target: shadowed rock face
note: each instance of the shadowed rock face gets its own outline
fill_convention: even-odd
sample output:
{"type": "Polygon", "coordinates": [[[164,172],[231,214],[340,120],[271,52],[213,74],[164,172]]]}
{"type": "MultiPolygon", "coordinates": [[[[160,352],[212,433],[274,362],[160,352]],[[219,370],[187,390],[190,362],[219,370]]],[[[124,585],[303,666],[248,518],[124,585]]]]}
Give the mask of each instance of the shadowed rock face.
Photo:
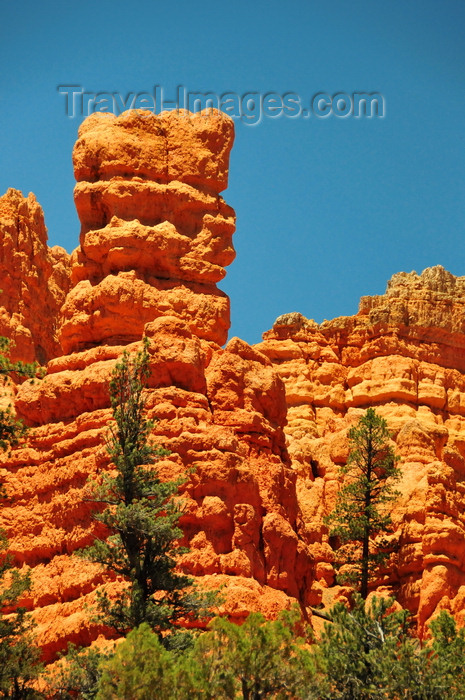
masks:
{"type": "Polygon", "coordinates": [[[347,429],[357,421],[367,407],[372,406],[385,418],[392,433],[402,470],[401,497],[393,507],[393,518],[397,528],[393,538],[399,544],[391,569],[380,582],[398,595],[400,602],[417,613],[420,630],[438,607],[447,607],[461,620],[465,615],[465,376],[465,277],[455,277],[438,265],[421,273],[398,273],[390,281],[385,295],[362,298],[358,315],[317,324],[298,314],[288,314],[278,319],[257,349],[270,358],[285,383],[288,411],[286,433],[294,470],[298,475],[297,484],[298,498],[304,521],[311,526],[315,543],[312,547],[327,568],[333,556],[321,518],[333,508],[338,487],[337,468],[348,458],[347,429]]]}

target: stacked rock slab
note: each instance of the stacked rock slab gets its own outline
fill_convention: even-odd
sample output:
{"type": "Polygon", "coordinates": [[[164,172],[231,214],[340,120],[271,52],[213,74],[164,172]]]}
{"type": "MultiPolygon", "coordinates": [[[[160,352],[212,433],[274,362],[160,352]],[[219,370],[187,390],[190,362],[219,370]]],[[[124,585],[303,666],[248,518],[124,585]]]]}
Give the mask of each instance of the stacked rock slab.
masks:
{"type": "Polygon", "coordinates": [[[82,227],[80,247],[71,255],[71,288],[63,304],[59,329],[62,354],[48,362],[46,378],[22,384],[16,398],[16,411],[31,427],[27,444],[4,458],[6,486],[15,499],[1,510],[1,525],[7,530],[12,554],[18,564],[31,567],[33,586],[26,603],[35,614],[39,642],[48,661],[70,641],[85,645],[105,631],[89,621],[89,609],[99,585],[119,586],[97,567],[79,559],[74,553],[101,533],[92,517],[93,504],[86,500],[87,479],[110,466],[104,444],[110,415],[108,385],[111,371],[124,350],[137,351],[143,334],[148,338],[151,367],[146,405],[149,417],[157,418],[153,439],[172,453],[157,465],[162,479],[192,472],[184,488],[183,543],[191,547],[181,566],[213,589],[226,584],[224,610],[237,621],[255,608],[274,615],[294,598],[305,604],[313,601],[312,571],[297,504],[294,471],[290,468],[283,431],[286,415],[284,385],[267,357],[235,337],[223,348],[229,325],[229,299],[215,287],[233,257],[234,213],[218,193],[227,186],[228,159],[233,140],[233,121],[217,111],[205,114],[132,112],[119,116],[95,114],[82,124],[73,156],[77,182],[75,196],[82,227]]]}
{"type": "Polygon", "coordinates": [[[449,609],[462,623],[465,617],[465,277],[455,277],[438,265],[419,274],[397,273],[390,281],[385,295],[362,298],[358,315],[317,324],[296,313],[280,316],[256,349],[270,358],[285,383],[288,410],[286,431],[293,467],[298,476],[297,486],[299,505],[314,542],[311,547],[321,585],[333,585],[334,575],[331,566],[334,556],[322,518],[333,508],[338,487],[338,467],[346,461],[348,452],[347,431],[370,405],[385,418],[392,433],[402,472],[401,496],[394,506],[392,515],[396,527],[393,539],[398,546],[392,566],[377,583],[397,595],[399,601],[417,615],[419,630],[424,631],[426,621],[440,608],[449,609]]]}
{"type": "Polygon", "coordinates": [[[234,260],[232,237],[235,227],[234,212],[218,194],[227,186],[229,155],[233,141],[233,124],[219,112],[205,116],[191,116],[186,112],[166,112],[157,117],[150,112],[131,111],[116,118],[110,114],[94,114],[81,125],[73,154],[74,169],[76,180],[75,201],[81,224],[81,246],[73,256],[72,280],[75,286],[66,299],[61,330],[61,343],[65,353],[99,345],[140,339],[145,323],[170,314],[183,320],[187,328],[199,338],[224,344],[229,327],[229,298],[215,286],[225,275],[224,268],[234,260]]]}

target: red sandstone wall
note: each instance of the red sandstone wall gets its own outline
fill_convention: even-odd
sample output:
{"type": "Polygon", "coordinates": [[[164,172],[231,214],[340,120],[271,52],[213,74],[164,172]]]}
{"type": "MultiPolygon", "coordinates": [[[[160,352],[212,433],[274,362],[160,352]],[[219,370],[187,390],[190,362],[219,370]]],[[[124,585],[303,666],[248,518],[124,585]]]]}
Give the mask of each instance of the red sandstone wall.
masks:
{"type": "Polygon", "coordinates": [[[225,610],[237,621],[256,608],[274,615],[293,598],[311,603],[312,569],[296,497],[294,472],[290,468],[283,432],[286,416],[284,386],[268,358],[237,338],[222,348],[229,326],[229,299],[215,287],[234,256],[231,240],[235,215],[218,193],[227,185],[228,158],[233,138],[232,120],[219,113],[204,116],[143,114],[95,115],[82,124],[75,150],[76,202],[82,225],[80,246],[71,257],[71,288],[62,307],[58,334],[64,353],[49,362],[45,379],[22,384],[16,398],[17,413],[32,427],[27,446],[3,457],[8,491],[16,496],[13,505],[1,509],[0,522],[7,529],[16,561],[32,568],[33,587],[28,602],[37,619],[39,641],[48,660],[69,641],[86,644],[103,631],[90,624],[87,605],[104,579],[99,569],[79,560],[72,552],[93,540],[96,530],[85,495],[86,479],[109,465],[103,442],[110,417],[108,383],[112,367],[125,348],[136,349],[143,333],[149,338],[152,372],[146,399],[149,415],[158,417],[153,437],[172,452],[159,466],[161,474],[169,478],[196,467],[185,488],[184,534],[191,552],[184,557],[183,568],[212,587],[226,586],[225,610]]]}
{"type": "Polygon", "coordinates": [[[270,358],[285,383],[288,410],[286,432],[293,468],[297,476],[298,502],[314,543],[310,548],[316,561],[321,561],[323,596],[330,595],[325,589],[333,580],[330,565],[333,555],[321,518],[333,508],[338,486],[337,469],[347,458],[347,430],[369,406],[373,406],[387,421],[394,438],[402,472],[401,497],[393,508],[398,550],[390,569],[379,582],[417,615],[420,629],[437,608],[448,608],[461,620],[465,615],[465,351],[465,277],[456,278],[438,265],[421,273],[399,273],[392,278],[384,296],[362,298],[358,315],[317,324],[296,313],[279,317],[257,348],[270,358]]]}
{"type": "Polygon", "coordinates": [[[57,246],[47,248],[47,234],[42,209],[32,193],[26,199],[18,190],[10,189],[0,199],[0,335],[11,339],[11,357],[13,361],[20,360],[31,362],[35,360],[43,364],[60,352],[57,336],[57,317],[69,287],[69,257],[65,250],[57,246]]]}
{"type": "Polygon", "coordinates": [[[85,497],[86,478],[109,466],[103,442],[110,417],[108,381],[115,362],[125,348],[138,349],[142,333],[149,338],[152,371],[146,398],[149,415],[158,417],[153,438],[172,452],[159,466],[167,478],[196,467],[185,488],[184,534],[191,549],[182,567],[212,587],[226,584],[223,610],[239,621],[251,610],[260,609],[271,615],[296,598],[305,606],[329,601],[342,592],[334,583],[333,553],[321,518],[332,508],[338,487],[337,468],[347,458],[347,430],[370,405],[386,418],[402,459],[402,496],[394,510],[398,551],[391,570],[378,582],[418,615],[420,629],[438,607],[446,607],[462,619],[464,606],[465,352],[465,278],[456,278],[439,267],[424,272],[394,275],[384,296],[362,299],[359,314],[318,325],[297,314],[283,315],[255,348],[234,337],[223,349],[229,326],[229,300],[216,286],[233,258],[234,213],[219,194],[226,187],[233,128],[231,120],[219,113],[206,115],[129,113],[116,117],[97,113],[82,123],[73,156],[77,181],[75,199],[82,226],[79,246],[69,260],[64,251],[47,248],[42,212],[35,199],[10,190],[0,201],[3,324],[0,332],[14,338],[20,359],[49,359],[44,380],[23,383],[16,395],[16,411],[31,427],[27,444],[0,458],[7,487],[14,500],[0,510],[0,526],[6,528],[17,564],[32,568],[33,588],[25,601],[38,621],[38,638],[48,661],[70,641],[86,645],[103,631],[90,623],[86,605],[94,600],[96,587],[108,581],[98,567],[81,562],[73,553],[98,533],[85,497]]]}

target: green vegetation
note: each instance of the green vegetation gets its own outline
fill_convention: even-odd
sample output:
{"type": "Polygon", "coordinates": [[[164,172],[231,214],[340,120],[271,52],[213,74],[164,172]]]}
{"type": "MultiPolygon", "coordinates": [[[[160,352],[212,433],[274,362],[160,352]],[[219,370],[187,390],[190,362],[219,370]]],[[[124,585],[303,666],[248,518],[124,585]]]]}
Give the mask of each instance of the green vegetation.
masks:
{"type": "Polygon", "coordinates": [[[306,647],[307,638],[298,636],[297,629],[300,619],[300,611],[296,608],[291,612],[283,613],[278,620],[267,622],[260,613],[251,613],[241,627],[223,618],[216,618],[209,624],[209,631],[198,637],[190,658],[184,659],[180,665],[184,685],[178,697],[204,697],[210,699],[243,698],[247,700],[258,700],[262,698],[283,699],[301,697],[301,692],[311,674],[312,665],[310,652],[306,647]]]}
{"type": "Polygon", "coordinates": [[[98,686],[102,673],[101,668],[106,659],[112,656],[111,651],[106,654],[94,648],[79,649],[69,644],[66,656],[62,658],[58,669],[54,669],[52,676],[47,673],[46,678],[49,690],[46,696],[58,700],[71,700],[76,697],[82,700],[94,700],[98,691],[98,686]]]}
{"type": "Polygon", "coordinates": [[[22,376],[31,378],[36,376],[38,368],[38,364],[36,362],[32,363],[25,363],[20,361],[16,362],[12,362],[8,356],[11,343],[10,340],[4,337],[0,337],[0,375],[9,375],[14,373],[22,376]]]}
{"type": "Polygon", "coordinates": [[[391,485],[400,478],[400,471],[396,466],[396,458],[393,450],[389,443],[390,437],[386,422],[370,407],[354,427],[350,429],[348,435],[350,448],[347,463],[340,468],[340,473],[345,482],[338,494],[335,509],[326,519],[326,523],[330,528],[330,535],[338,537],[342,545],[337,552],[337,563],[341,568],[338,579],[341,583],[346,582],[357,586],[362,597],[366,599],[370,581],[389,556],[392,548],[386,538],[381,536],[391,531],[391,518],[386,506],[396,498],[398,494],[391,485]]]}
{"type": "Polygon", "coordinates": [[[158,697],[167,699],[176,697],[174,693],[176,686],[175,669],[176,657],[164,648],[147,623],[143,623],[140,627],[131,631],[124,642],[118,646],[114,655],[107,661],[102,664],[102,675],[98,685],[97,700],[108,700],[112,698],[125,698],[133,700],[151,700],[158,697]]]}
{"type": "MultiPolygon", "coordinates": [[[[115,471],[92,486],[92,498],[100,508],[95,517],[106,526],[108,537],[98,541],[83,554],[127,580],[127,587],[114,599],[100,595],[100,618],[127,637],[108,652],[70,649],[61,669],[48,679],[49,690],[46,697],[58,700],[325,700],[465,700],[465,633],[445,610],[431,622],[431,638],[422,643],[414,636],[407,611],[397,608],[392,599],[367,598],[369,579],[389,554],[389,547],[378,540],[390,529],[390,519],[385,507],[396,495],[391,486],[399,476],[385,423],[371,408],[349,433],[351,447],[347,465],[341,470],[346,478],[333,513],[328,520],[333,534],[352,547],[350,557],[343,548],[341,562],[350,572],[361,593],[354,593],[351,605],[336,604],[330,611],[318,640],[303,622],[298,608],[283,613],[276,621],[266,621],[261,614],[250,614],[241,627],[216,616],[204,632],[189,633],[179,628],[180,618],[194,621],[202,612],[205,601],[192,587],[192,579],[177,572],[180,509],[177,497],[180,481],[160,482],[154,464],[166,452],[150,444],[151,421],[146,420],[143,392],[149,366],[147,346],[133,357],[125,353],[113,374],[110,391],[114,422],[107,446],[115,471]]],[[[38,700],[45,697],[34,687],[41,669],[31,634],[31,621],[17,602],[30,585],[29,578],[13,568],[6,555],[7,537],[0,533],[0,647],[0,698],[38,700]]],[[[19,437],[13,430],[0,446],[14,444],[19,437]]]]}
{"type": "MultiPolygon", "coordinates": [[[[38,677],[41,667],[39,663],[40,651],[34,645],[32,635],[33,624],[24,607],[18,607],[18,602],[21,597],[30,587],[30,579],[28,574],[22,574],[16,569],[7,553],[8,541],[5,531],[0,530],[0,603],[0,698],[15,699],[40,697],[33,689],[33,682],[38,677]]],[[[25,427],[21,421],[16,419],[10,407],[0,410],[0,450],[4,451],[19,444],[26,431],[25,427]]],[[[37,364],[13,363],[7,356],[10,344],[7,338],[0,337],[0,373],[5,379],[13,374],[32,378],[37,372],[37,364]]],[[[0,483],[0,499],[8,500],[3,483],[0,483]]]]}
{"type": "MultiPolygon", "coordinates": [[[[16,419],[10,406],[4,409],[0,409],[0,450],[5,450],[18,445],[20,440],[26,434],[26,429],[22,421],[16,419]]],[[[10,375],[15,375],[32,378],[36,376],[38,368],[37,363],[12,362],[8,356],[10,341],[4,337],[0,337],[0,376],[3,376],[5,383],[10,375]]]]}
{"type": "Polygon", "coordinates": [[[374,599],[369,603],[356,594],[351,609],[339,603],[330,611],[332,622],[327,622],[319,640],[314,641],[302,625],[298,609],[285,613],[276,621],[265,621],[260,614],[251,614],[241,627],[216,617],[210,624],[208,631],[198,636],[193,647],[181,653],[166,650],[146,623],[131,632],[123,643],[118,645],[114,655],[101,662],[100,678],[92,695],[77,695],[98,700],[299,700],[465,700],[465,671],[463,661],[465,649],[465,631],[457,631],[454,620],[444,610],[431,624],[432,640],[423,645],[410,632],[406,610],[393,610],[393,599],[374,599]]]}
{"type": "Polygon", "coordinates": [[[294,611],[273,622],[266,622],[261,614],[251,614],[241,627],[221,618],[215,618],[209,626],[209,630],[197,638],[193,648],[183,654],[174,654],[166,651],[146,624],[129,634],[125,642],[119,646],[113,658],[104,663],[97,700],[128,698],[136,700],[151,700],[158,698],[165,700],[190,700],[198,697],[207,700],[226,700],[230,698],[243,698],[247,700],[259,700],[263,698],[282,700],[305,697],[307,681],[311,676],[312,660],[304,640],[295,634],[295,627],[300,618],[300,613],[294,611]]]}
{"type": "Polygon", "coordinates": [[[348,700],[352,699],[385,700],[460,700],[465,698],[465,669],[463,663],[465,636],[464,630],[457,631],[454,620],[445,610],[430,624],[433,636],[432,642],[422,645],[409,629],[407,610],[392,610],[393,599],[373,599],[369,605],[360,596],[356,596],[352,610],[339,603],[331,611],[332,623],[326,623],[320,642],[315,646],[315,657],[317,672],[318,697],[322,700],[348,700]]]}
{"type": "Polygon", "coordinates": [[[30,588],[30,580],[28,574],[22,574],[12,566],[11,560],[6,553],[8,542],[4,533],[0,531],[0,587],[3,591],[0,595],[0,698],[7,698],[13,700],[39,697],[33,689],[33,682],[39,675],[41,668],[39,663],[40,651],[33,643],[32,634],[33,624],[24,607],[18,607],[18,601],[24,592],[30,588]]]}
{"type": "Polygon", "coordinates": [[[109,535],[106,539],[98,540],[82,553],[85,557],[101,564],[127,581],[128,585],[115,601],[104,594],[100,595],[99,605],[103,621],[125,635],[145,622],[157,633],[162,644],[168,647],[183,647],[191,643],[189,633],[178,627],[179,618],[195,618],[203,615],[213,597],[199,594],[194,588],[192,579],[176,571],[177,558],[184,551],[177,545],[182,532],[178,524],[182,512],[176,498],[181,481],[160,481],[153,465],[166,451],[151,444],[149,438],[153,424],[144,417],[144,382],[149,372],[149,356],[146,343],[144,349],[131,358],[126,352],[115,368],[110,385],[110,393],[114,422],[107,448],[117,476],[104,475],[100,484],[93,487],[92,500],[106,507],[94,517],[105,525],[109,535]]]}

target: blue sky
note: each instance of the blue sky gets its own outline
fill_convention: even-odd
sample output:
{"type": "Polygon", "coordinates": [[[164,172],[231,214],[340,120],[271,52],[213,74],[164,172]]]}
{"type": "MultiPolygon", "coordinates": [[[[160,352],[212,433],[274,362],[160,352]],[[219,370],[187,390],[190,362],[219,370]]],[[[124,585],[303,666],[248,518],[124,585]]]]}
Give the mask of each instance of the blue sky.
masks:
{"type": "Polygon", "coordinates": [[[57,86],[76,84],[91,92],[152,91],[157,84],[173,95],[178,84],[191,91],[283,93],[294,92],[309,101],[317,93],[379,92],[385,97],[385,118],[268,118],[253,127],[236,120],[236,139],[231,158],[230,183],[223,196],[237,212],[236,259],[221,286],[232,299],[232,334],[256,343],[278,315],[294,310],[316,320],[355,313],[361,295],[383,293],[388,279],[395,273],[441,264],[456,275],[465,275],[464,228],[465,3],[451,0],[335,0],[175,1],[82,0],[78,3],[27,0],[21,3],[3,3],[0,30],[0,194],[10,187],[34,192],[44,208],[50,243],[62,245],[70,251],[78,245],[79,223],[74,209],[71,153],[81,118],[66,117],[64,96],[57,93],[57,86]]]}

